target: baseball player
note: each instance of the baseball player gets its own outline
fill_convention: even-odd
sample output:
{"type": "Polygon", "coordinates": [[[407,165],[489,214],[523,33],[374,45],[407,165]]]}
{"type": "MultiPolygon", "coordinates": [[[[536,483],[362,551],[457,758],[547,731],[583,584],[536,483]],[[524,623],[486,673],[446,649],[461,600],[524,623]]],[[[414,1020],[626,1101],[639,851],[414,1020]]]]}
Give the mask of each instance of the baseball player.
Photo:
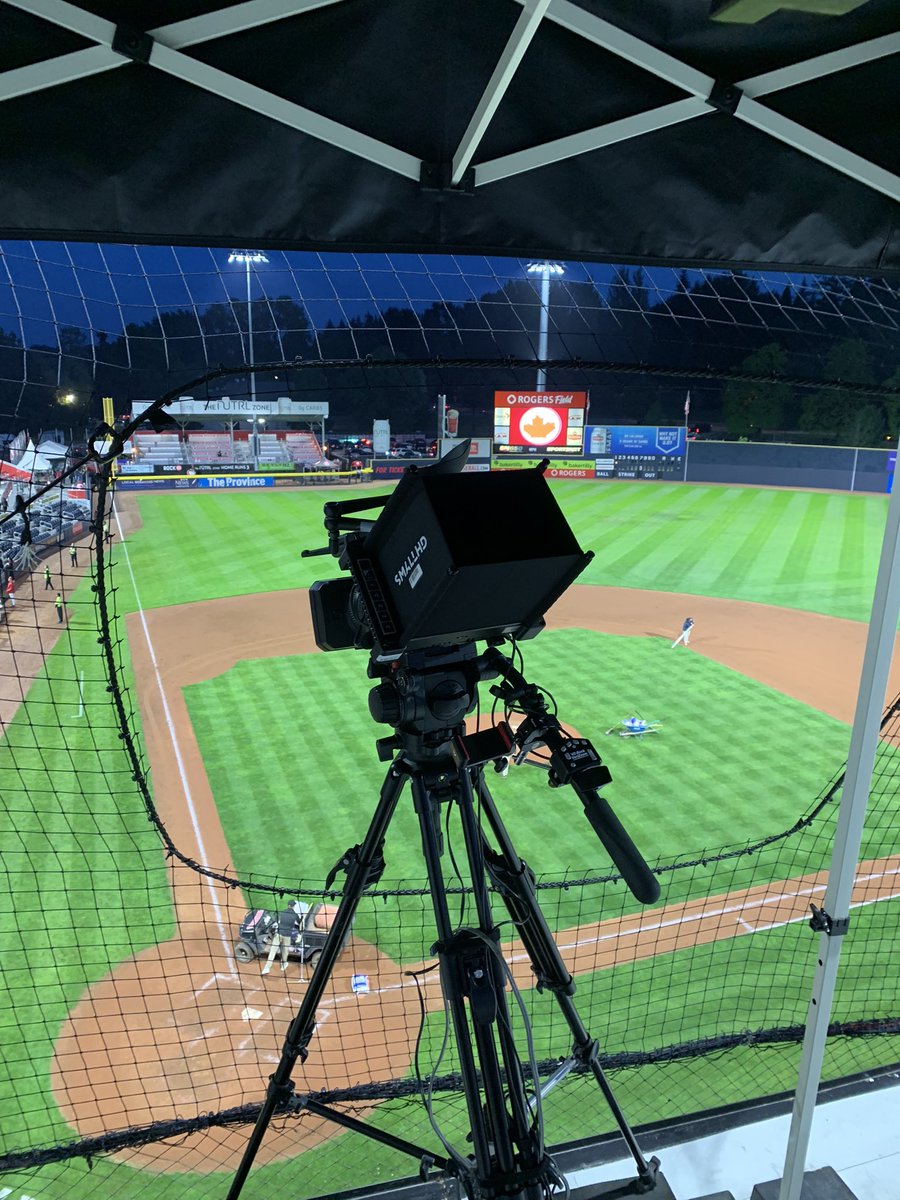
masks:
{"type": "Polygon", "coordinates": [[[684,646],[689,646],[690,637],[694,624],[694,620],[690,617],[686,617],[683,623],[682,630],[678,638],[672,644],[672,648],[683,642],[684,646]]]}

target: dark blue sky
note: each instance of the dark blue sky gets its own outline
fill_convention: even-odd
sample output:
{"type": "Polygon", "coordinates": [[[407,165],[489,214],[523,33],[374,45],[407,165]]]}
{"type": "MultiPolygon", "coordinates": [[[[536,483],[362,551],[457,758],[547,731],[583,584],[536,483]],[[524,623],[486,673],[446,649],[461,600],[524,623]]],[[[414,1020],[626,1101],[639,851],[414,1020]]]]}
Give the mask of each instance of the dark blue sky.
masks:
{"type": "MultiPolygon", "coordinates": [[[[126,325],[147,323],[160,310],[206,308],[209,304],[246,301],[246,269],[241,263],[228,264],[228,250],[221,249],[82,243],[53,243],[0,241],[0,329],[16,333],[27,344],[55,345],[57,327],[70,326],[118,338],[126,325]]],[[[533,279],[537,306],[539,279],[526,275],[527,260],[477,257],[290,252],[268,252],[268,263],[251,264],[251,292],[254,299],[288,297],[303,304],[313,326],[319,329],[396,307],[422,310],[437,302],[464,303],[500,289],[511,280],[533,279]]],[[[618,266],[568,262],[561,283],[593,283],[603,295],[622,273],[618,266]]],[[[667,267],[648,269],[645,282],[663,298],[677,286],[677,274],[667,267]]],[[[774,291],[799,285],[798,277],[776,273],[756,276],[774,291]]]]}

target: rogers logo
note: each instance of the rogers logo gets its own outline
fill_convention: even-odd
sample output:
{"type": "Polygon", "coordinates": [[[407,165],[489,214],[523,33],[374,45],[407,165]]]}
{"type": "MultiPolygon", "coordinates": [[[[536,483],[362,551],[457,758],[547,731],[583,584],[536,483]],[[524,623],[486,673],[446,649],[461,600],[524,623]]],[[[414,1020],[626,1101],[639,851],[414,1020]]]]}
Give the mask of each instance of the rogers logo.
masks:
{"type": "Polygon", "coordinates": [[[511,406],[522,405],[573,405],[575,398],[573,394],[559,393],[508,393],[506,397],[506,403],[511,406]]]}

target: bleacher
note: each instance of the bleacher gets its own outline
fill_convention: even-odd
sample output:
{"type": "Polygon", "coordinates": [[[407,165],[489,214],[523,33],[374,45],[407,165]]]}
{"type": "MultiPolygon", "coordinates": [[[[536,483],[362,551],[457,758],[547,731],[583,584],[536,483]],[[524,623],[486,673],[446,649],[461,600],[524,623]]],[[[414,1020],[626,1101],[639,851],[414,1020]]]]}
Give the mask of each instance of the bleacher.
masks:
{"type": "MultiPolygon", "coordinates": [[[[245,464],[252,461],[250,433],[237,429],[233,437],[227,430],[187,431],[182,442],[177,434],[136,433],[134,439],[139,451],[138,461],[147,465],[183,463],[201,467],[205,464],[245,464]]],[[[257,433],[257,461],[263,464],[298,464],[310,466],[322,461],[323,454],[319,441],[311,431],[289,430],[280,432],[266,431],[257,433]]]]}
{"type": "Polygon", "coordinates": [[[187,445],[189,460],[195,464],[207,464],[222,461],[229,463],[242,460],[236,458],[239,442],[233,442],[230,434],[225,431],[201,431],[187,432],[187,445]]]}
{"type": "Polygon", "coordinates": [[[280,438],[277,434],[268,432],[261,432],[257,435],[258,445],[258,459],[260,463],[287,463],[292,461],[288,453],[285,441],[280,438]]]}
{"type": "Polygon", "coordinates": [[[285,433],[284,440],[288,458],[293,462],[311,465],[320,461],[324,455],[320,445],[314,434],[308,431],[291,430],[285,433]]]}
{"type": "Polygon", "coordinates": [[[135,432],[134,443],[138,451],[136,461],[148,466],[179,464],[186,462],[183,445],[178,433],[135,432]]]}

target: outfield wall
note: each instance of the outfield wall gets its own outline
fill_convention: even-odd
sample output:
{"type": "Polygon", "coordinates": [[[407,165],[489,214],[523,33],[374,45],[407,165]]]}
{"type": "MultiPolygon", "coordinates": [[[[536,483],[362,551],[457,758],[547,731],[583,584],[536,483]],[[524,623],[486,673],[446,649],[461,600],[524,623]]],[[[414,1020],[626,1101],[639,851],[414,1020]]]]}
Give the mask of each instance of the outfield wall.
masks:
{"type": "Polygon", "coordinates": [[[696,482],[813,488],[883,493],[887,491],[895,452],[873,449],[757,443],[694,441],[688,446],[686,482],[696,482]]]}
{"type": "MultiPolygon", "coordinates": [[[[876,493],[889,491],[897,451],[861,448],[739,442],[689,441],[686,455],[636,454],[599,459],[587,456],[553,460],[547,473],[553,477],[597,479],[621,478],[732,485],[769,486],[876,493]]],[[[250,472],[222,467],[211,473],[128,475],[118,477],[118,490],[193,489],[247,489],[320,485],[324,483],[344,484],[375,479],[398,479],[410,465],[427,466],[432,459],[375,458],[370,468],[351,472],[250,472]]],[[[492,466],[503,468],[528,466],[539,459],[534,455],[494,457],[492,466]]],[[[472,470],[488,470],[487,461],[469,465],[472,470]]]]}
{"type": "Polygon", "coordinates": [[[283,472],[278,474],[238,473],[230,474],[224,470],[215,474],[120,476],[115,483],[117,491],[230,489],[247,490],[290,487],[319,486],[326,484],[347,484],[369,479],[372,473],[368,470],[315,472],[283,472]]]}

